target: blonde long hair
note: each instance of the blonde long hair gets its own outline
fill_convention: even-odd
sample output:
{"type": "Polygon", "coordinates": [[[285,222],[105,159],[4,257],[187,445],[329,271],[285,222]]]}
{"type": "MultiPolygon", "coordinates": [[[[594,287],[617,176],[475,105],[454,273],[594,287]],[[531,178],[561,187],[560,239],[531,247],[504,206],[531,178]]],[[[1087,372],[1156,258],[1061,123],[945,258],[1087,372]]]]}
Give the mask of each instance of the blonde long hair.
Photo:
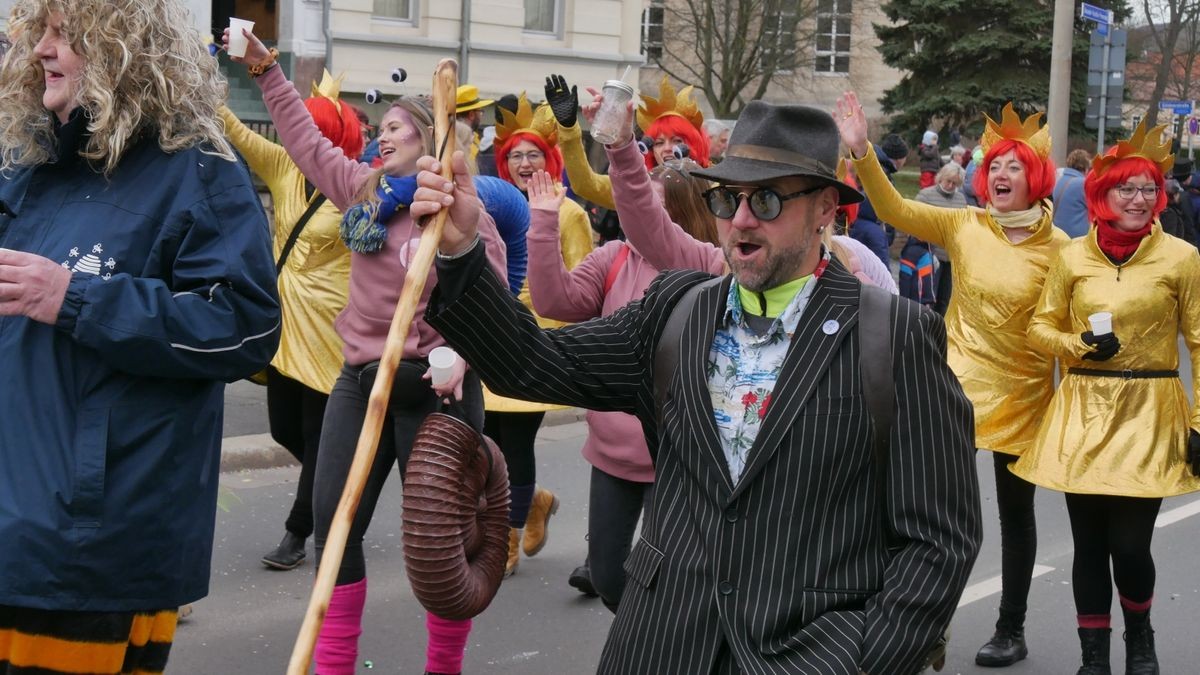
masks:
{"type": "Polygon", "coordinates": [[[110,176],[126,151],[142,134],[156,134],[160,149],[169,153],[200,146],[205,152],[234,162],[234,156],[217,113],[227,96],[227,85],[180,0],[19,0],[13,7],[8,29],[12,44],[0,65],[0,171],[45,163],[56,155],[56,141],[52,116],[43,105],[44,69],[34,52],[50,13],[63,13],[62,35],[85,62],[78,86],[78,104],[85,110],[90,135],[79,155],[110,176]]]}

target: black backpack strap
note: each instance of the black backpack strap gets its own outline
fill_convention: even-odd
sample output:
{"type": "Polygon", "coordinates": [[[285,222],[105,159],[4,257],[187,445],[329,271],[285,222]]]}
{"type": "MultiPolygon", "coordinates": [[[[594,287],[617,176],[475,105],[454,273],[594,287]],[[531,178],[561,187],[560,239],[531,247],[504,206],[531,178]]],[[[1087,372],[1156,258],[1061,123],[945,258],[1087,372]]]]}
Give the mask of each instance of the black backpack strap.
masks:
{"type": "MultiPolygon", "coordinates": [[[[876,486],[879,496],[881,509],[885,509],[887,466],[891,431],[896,419],[895,386],[891,345],[893,329],[892,324],[893,303],[897,301],[889,292],[863,283],[860,292],[858,330],[860,349],[859,367],[867,408],[873,423],[872,450],[878,480],[876,486]]],[[[894,537],[884,518],[884,533],[889,543],[894,537]]]]}
{"type": "Polygon", "coordinates": [[[290,233],[288,238],[284,245],[276,265],[276,271],[277,275],[281,272],[285,265],[288,257],[306,224],[311,218],[319,207],[326,201],[326,195],[317,192],[308,207],[298,220],[290,233]]]}
{"type": "Polygon", "coordinates": [[[686,290],[671,310],[655,348],[654,366],[654,389],[657,417],[661,420],[662,410],[672,378],[679,365],[682,332],[687,319],[696,303],[699,295],[705,289],[720,285],[725,277],[717,277],[696,284],[686,290]]]}

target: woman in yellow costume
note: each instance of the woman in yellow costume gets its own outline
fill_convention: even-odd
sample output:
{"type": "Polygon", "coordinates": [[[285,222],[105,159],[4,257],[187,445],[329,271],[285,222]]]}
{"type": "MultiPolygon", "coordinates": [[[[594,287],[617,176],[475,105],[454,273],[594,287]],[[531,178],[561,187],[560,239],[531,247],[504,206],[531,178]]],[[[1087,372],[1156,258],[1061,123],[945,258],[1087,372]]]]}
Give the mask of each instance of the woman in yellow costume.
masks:
{"type": "MultiPolygon", "coordinates": [[[[274,247],[283,320],[280,347],[267,371],[268,416],[272,438],[297,459],[302,467],[293,505],[285,524],[285,534],[278,546],[261,559],[268,567],[287,570],[295,568],[305,559],[305,541],[313,532],[312,494],[315,469],[326,401],[342,366],[342,342],[332,324],[347,303],[350,253],[338,234],[343,215],[306,180],[285,149],[246,127],[226,106],[220,110],[229,140],[245,159],[251,170],[266,183],[272,196],[274,212],[274,247]]],[[[333,79],[326,70],[320,84],[313,83],[311,97],[304,102],[322,134],[351,158],[357,158],[364,147],[360,123],[353,109],[339,98],[341,78],[333,79]]]]}
{"type": "Polygon", "coordinates": [[[1183,334],[1192,360],[1193,393],[1200,395],[1200,266],[1194,245],[1164,233],[1157,218],[1166,205],[1164,174],[1174,165],[1168,144],[1158,144],[1164,125],[1146,131],[1143,121],[1131,137],[1095,159],[1083,186],[1092,230],[1063,248],[1051,269],[1028,332],[1032,345],[1058,358],[1065,373],[1031,449],[1011,468],[1014,473],[1038,485],[1065,492],[1075,547],[1072,580],[1083,658],[1080,674],[1109,673],[1110,614],[1114,579],[1125,621],[1126,673],[1159,673],[1149,616],[1156,580],[1150,545],[1162,498],[1200,489],[1200,406],[1189,407],[1178,374],[1178,334],[1183,334]],[[1111,332],[1093,328],[1089,316],[1110,312],[1111,332]]]}
{"type": "Polygon", "coordinates": [[[981,141],[984,169],[976,173],[975,188],[984,208],[945,209],[903,199],[887,179],[867,138],[867,121],[854,93],[848,92],[837,101],[837,118],[844,143],[853,154],[855,170],[880,219],[914,236],[945,248],[955,267],[955,289],[945,319],[948,341],[948,360],[975,408],[976,447],[992,451],[1001,529],[1001,598],[995,634],[976,654],[976,664],[993,667],[1007,666],[1027,657],[1024,622],[1037,544],[1033,485],[1009,472],[1006,466],[1030,447],[1053,394],[1053,357],[1032,348],[1025,333],[1052,259],[1069,237],[1053,226],[1049,197],[1055,176],[1048,130],[1039,126],[1040,112],[1022,122],[1008,103],[998,124],[989,118],[981,141]]]}
{"type": "MultiPolygon", "coordinates": [[[[563,407],[504,398],[485,390],[485,431],[501,448],[508,466],[511,499],[509,553],[506,568],[506,576],[516,571],[521,550],[528,556],[536,555],[545,545],[548,520],[558,507],[559,499],[550,491],[536,486],[535,437],[546,412],[563,407]]],[[[555,177],[562,176],[563,160],[556,143],[557,126],[549,107],[540,106],[535,113],[523,92],[519,98],[516,114],[499,107],[503,119],[496,127],[496,158],[499,177],[508,181],[527,194],[528,182],[537,171],[542,170],[555,177]]],[[[592,249],[591,227],[585,211],[574,201],[564,199],[559,212],[562,253],[567,269],[574,268],[592,249]]],[[[527,281],[517,297],[533,311],[527,281]]],[[[538,317],[539,325],[544,328],[558,327],[565,324],[538,317]]]]}
{"type": "MultiPolygon", "coordinates": [[[[693,87],[688,85],[677,93],[664,74],[660,87],[660,95],[657,99],[643,94],[637,113],[637,123],[651,142],[645,153],[646,168],[652,169],[674,158],[690,158],[704,168],[709,166],[709,147],[707,134],[702,130],[703,115],[691,97],[693,87]]],[[[609,176],[594,173],[587,159],[577,115],[579,109],[577,87],[568,85],[561,75],[546,77],[545,93],[548,106],[553,110],[559,141],[572,191],[589,201],[611,210],[616,210],[609,176]]]]}

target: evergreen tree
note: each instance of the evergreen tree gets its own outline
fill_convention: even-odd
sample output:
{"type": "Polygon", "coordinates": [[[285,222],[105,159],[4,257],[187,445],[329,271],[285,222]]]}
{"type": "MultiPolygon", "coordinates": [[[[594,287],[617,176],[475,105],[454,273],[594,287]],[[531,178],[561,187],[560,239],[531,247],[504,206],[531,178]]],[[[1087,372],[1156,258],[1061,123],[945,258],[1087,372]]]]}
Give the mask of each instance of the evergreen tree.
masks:
{"type": "MultiPolygon", "coordinates": [[[[1053,0],[887,0],[881,7],[893,24],[873,26],[881,42],[880,51],[886,63],[907,73],[897,85],[886,92],[882,102],[884,111],[893,115],[890,128],[916,141],[934,118],[942,119],[946,129],[964,125],[972,136],[983,132],[983,113],[997,119],[1004,104],[1010,100],[1022,115],[1047,108],[1054,6],[1053,0]]],[[[1071,79],[1070,134],[1084,136],[1094,133],[1083,127],[1086,105],[1089,34],[1095,24],[1080,20],[1076,9],[1071,79]]],[[[1122,0],[1110,0],[1118,23],[1130,14],[1122,0]]],[[[1092,0],[1093,4],[1105,6],[1104,0],[1092,0]]]]}

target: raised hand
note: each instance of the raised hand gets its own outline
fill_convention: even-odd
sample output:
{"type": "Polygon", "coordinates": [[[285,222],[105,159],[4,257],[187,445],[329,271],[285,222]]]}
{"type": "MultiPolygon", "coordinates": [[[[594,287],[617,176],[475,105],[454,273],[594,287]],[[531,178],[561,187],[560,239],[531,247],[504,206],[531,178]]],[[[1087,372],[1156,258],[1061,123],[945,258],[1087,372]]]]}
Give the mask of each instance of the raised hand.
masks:
{"type": "Polygon", "coordinates": [[[554,74],[546,78],[544,91],[546,99],[559,125],[566,128],[574,126],[577,121],[578,99],[577,86],[568,86],[564,77],[560,75],[554,74]]]}
{"type": "Polygon", "coordinates": [[[527,185],[529,203],[531,209],[539,209],[557,212],[563,203],[565,196],[563,192],[555,183],[549,173],[539,170],[533,174],[527,185]]]}
{"type": "MultiPolygon", "coordinates": [[[[247,39],[247,48],[244,57],[230,56],[230,60],[237,63],[259,64],[268,58],[270,54],[269,50],[258,37],[248,30],[243,29],[243,33],[247,39]]],[[[228,27],[224,29],[222,37],[222,49],[228,52],[229,40],[229,33],[230,29],[228,27]]]]}
{"type": "MultiPolygon", "coordinates": [[[[634,103],[631,99],[626,105],[625,120],[621,127],[623,131],[627,131],[611,145],[618,148],[634,138],[633,128],[635,116],[634,111],[634,103]]],[[[588,87],[587,92],[593,95],[593,102],[583,106],[581,110],[585,118],[591,125],[604,100],[603,94],[592,87],[588,87]]]]}
{"type": "Polygon", "coordinates": [[[593,87],[587,87],[586,91],[594,97],[591,102],[581,106],[580,110],[586,120],[591,124],[593,121],[604,99],[602,93],[593,87]]]}
{"type": "Polygon", "coordinates": [[[477,225],[482,205],[476,193],[463,153],[456,150],[451,160],[453,180],[448,182],[441,174],[442,166],[434,157],[426,156],[418,159],[417,189],[414,194],[413,202],[409,207],[411,216],[415,219],[434,215],[443,209],[448,209],[449,219],[443,231],[439,250],[445,255],[453,255],[461,252],[473,243],[477,235],[477,225]]]}
{"type": "Polygon", "coordinates": [[[840,133],[842,141],[851,151],[855,158],[863,158],[869,150],[867,139],[868,127],[864,111],[853,91],[848,91],[836,100],[834,117],[840,133]]]}

